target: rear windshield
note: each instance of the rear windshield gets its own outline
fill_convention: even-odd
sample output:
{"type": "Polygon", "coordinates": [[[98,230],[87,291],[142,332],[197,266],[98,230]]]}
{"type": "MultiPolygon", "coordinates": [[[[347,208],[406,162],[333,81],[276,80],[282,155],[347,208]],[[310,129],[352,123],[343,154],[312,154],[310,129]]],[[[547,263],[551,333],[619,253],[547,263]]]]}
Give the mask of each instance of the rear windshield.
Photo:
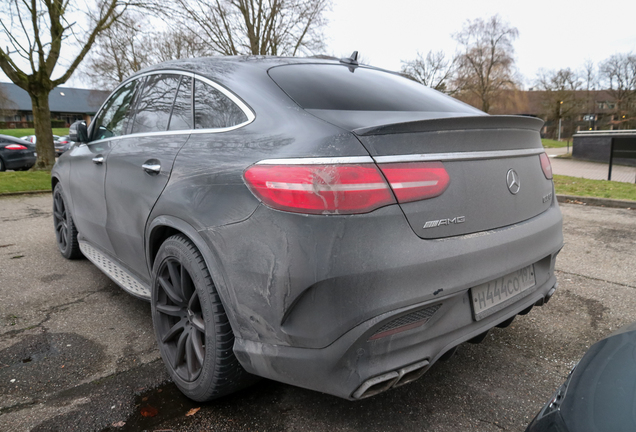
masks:
{"type": "Polygon", "coordinates": [[[269,70],[269,75],[295,102],[305,109],[376,111],[456,112],[467,112],[480,113],[476,109],[434,90],[399,75],[363,67],[351,68],[345,65],[301,64],[275,67],[269,70]]]}

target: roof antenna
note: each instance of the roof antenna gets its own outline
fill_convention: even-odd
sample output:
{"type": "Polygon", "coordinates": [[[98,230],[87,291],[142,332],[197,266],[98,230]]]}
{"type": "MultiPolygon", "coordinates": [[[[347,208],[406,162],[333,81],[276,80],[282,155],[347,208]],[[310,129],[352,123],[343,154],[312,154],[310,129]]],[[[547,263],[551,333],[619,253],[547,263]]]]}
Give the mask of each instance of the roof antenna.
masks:
{"type": "Polygon", "coordinates": [[[347,64],[349,65],[348,70],[353,73],[355,69],[359,64],[357,60],[358,58],[358,51],[354,51],[348,58],[341,58],[340,61],[342,63],[347,64]]]}
{"type": "Polygon", "coordinates": [[[358,51],[354,51],[348,58],[341,58],[340,61],[342,63],[358,66],[358,60],[357,62],[358,56],[358,51]]]}

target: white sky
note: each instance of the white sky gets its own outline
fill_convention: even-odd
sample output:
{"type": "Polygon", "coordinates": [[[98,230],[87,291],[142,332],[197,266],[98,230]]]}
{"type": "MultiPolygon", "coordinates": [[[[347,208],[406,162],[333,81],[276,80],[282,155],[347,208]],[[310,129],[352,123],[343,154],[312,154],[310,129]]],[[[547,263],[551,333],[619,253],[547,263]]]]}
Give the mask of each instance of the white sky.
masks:
{"type": "Polygon", "coordinates": [[[328,15],[330,23],[325,32],[328,36],[329,50],[336,56],[348,55],[356,49],[370,65],[398,71],[401,66],[400,61],[414,59],[418,50],[424,55],[430,50],[443,50],[449,55],[455,52],[456,43],[450,35],[459,31],[466,19],[485,18],[497,14],[519,30],[519,37],[514,44],[518,69],[525,78],[527,85],[531,86],[538,69],[581,68],[585,60],[589,59],[597,63],[615,53],[636,51],[636,0],[593,1],[589,0],[538,0],[522,2],[517,0],[453,0],[449,1],[411,0],[334,0],[332,12],[328,15]]]}
{"type": "MultiPolygon", "coordinates": [[[[485,18],[498,14],[519,30],[519,37],[514,44],[518,70],[525,79],[526,86],[531,87],[539,69],[581,68],[586,58],[598,63],[614,53],[636,51],[636,0],[614,0],[610,1],[586,0],[537,0],[526,2],[506,0],[452,0],[447,2],[424,0],[333,0],[333,8],[328,14],[329,23],[325,30],[328,46],[326,53],[338,56],[347,56],[357,49],[365,61],[372,65],[392,70],[400,70],[400,61],[414,59],[418,50],[424,55],[430,50],[442,50],[449,55],[455,52],[456,44],[450,34],[460,31],[466,19],[485,18]]],[[[78,75],[82,72],[77,72],[65,86],[86,87],[78,75]]],[[[0,72],[0,82],[9,80],[0,72]]]]}

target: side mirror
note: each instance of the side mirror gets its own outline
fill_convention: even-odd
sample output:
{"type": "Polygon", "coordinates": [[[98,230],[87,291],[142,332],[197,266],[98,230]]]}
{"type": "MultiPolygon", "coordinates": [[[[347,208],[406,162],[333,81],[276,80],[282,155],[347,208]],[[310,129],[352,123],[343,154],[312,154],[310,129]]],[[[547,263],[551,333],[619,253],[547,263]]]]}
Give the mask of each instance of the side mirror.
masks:
{"type": "Polygon", "coordinates": [[[87,126],[85,121],[77,121],[70,125],[69,132],[69,140],[80,143],[88,143],[88,135],[87,126]]]}

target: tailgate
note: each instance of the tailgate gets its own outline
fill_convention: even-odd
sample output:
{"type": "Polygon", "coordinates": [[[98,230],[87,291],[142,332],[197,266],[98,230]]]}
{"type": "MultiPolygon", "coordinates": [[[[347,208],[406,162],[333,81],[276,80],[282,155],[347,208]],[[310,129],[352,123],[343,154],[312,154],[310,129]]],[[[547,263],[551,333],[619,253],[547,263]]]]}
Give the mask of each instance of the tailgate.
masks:
{"type": "Polygon", "coordinates": [[[511,116],[481,116],[415,121],[353,130],[379,165],[390,163],[436,161],[442,162],[450,178],[449,186],[441,195],[434,198],[400,204],[403,211],[415,233],[422,238],[433,239],[479,232],[511,225],[531,218],[547,210],[552,203],[553,183],[544,175],[539,156],[543,151],[539,131],[544,122],[535,118],[511,116]]]}

